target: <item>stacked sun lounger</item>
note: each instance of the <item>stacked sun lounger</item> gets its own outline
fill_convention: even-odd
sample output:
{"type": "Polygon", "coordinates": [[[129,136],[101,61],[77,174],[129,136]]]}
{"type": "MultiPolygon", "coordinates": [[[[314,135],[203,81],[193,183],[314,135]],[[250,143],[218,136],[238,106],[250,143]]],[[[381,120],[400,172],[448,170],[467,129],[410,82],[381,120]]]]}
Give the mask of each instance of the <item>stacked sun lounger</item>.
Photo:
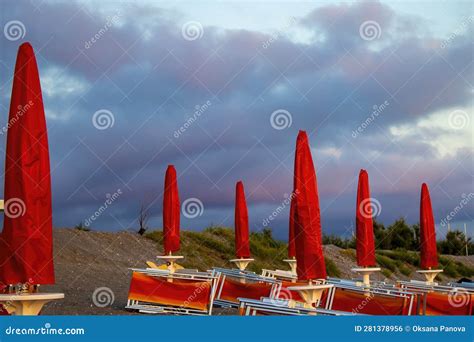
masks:
{"type": "Polygon", "coordinates": [[[244,298],[239,298],[240,305],[239,308],[239,314],[247,316],[266,315],[289,315],[293,316],[316,315],[342,316],[351,315],[357,315],[356,313],[339,311],[330,310],[319,308],[308,308],[303,305],[303,303],[291,303],[291,301],[277,298],[262,298],[259,300],[244,298]]]}
{"type": "Polygon", "coordinates": [[[172,273],[166,270],[148,269],[132,269],[133,273],[128,296],[127,309],[137,310],[143,313],[162,313],[196,315],[212,315],[212,309],[220,274],[216,271],[201,272],[182,270],[172,273]]]}
{"type": "Polygon", "coordinates": [[[243,298],[259,300],[260,298],[265,297],[277,298],[281,289],[281,282],[276,279],[262,276],[249,271],[242,271],[235,269],[214,268],[214,270],[220,274],[220,279],[217,288],[216,297],[214,303],[220,306],[237,308],[240,304],[239,298],[243,298]]]}
{"type": "Polygon", "coordinates": [[[467,286],[460,286],[463,284],[450,284],[445,286],[437,284],[427,284],[426,282],[416,281],[399,281],[395,286],[408,291],[416,293],[421,299],[421,304],[420,313],[428,315],[474,315],[474,288],[467,286]]]}

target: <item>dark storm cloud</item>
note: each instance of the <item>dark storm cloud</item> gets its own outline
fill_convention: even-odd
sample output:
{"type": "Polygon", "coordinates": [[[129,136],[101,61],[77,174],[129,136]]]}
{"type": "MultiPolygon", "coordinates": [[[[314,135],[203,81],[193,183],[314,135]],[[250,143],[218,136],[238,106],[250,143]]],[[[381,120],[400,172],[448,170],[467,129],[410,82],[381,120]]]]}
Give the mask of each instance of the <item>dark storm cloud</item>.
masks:
{"type": "MultiPolygon", "coordinates": [[[[299,128],[309,131],[318,176],[325,232],[346,233],[351,230],[358,170],[363,167],[370,171],[373,196],[383,203],[382,220],[387,221],[407,215],[410,221],[416,222],[419,187],[424,180],[431,184],[437,217],[456,205],[461,190],[471,183],[472,150],[441,158],[432,145],[412,135],[399,141],[392,138],[389,128],[398,125],[416,125],[417,120],[437,111],[469,106],[472,95],[472,58],[469,34],[459,35],[443,48],[441,39],[430,35],[425,23],[417,18],[402,16],[386,5],[375,3],[324,6],[295,21],[291,26],[310,33],[309,41],[296,42],[283,34],[272,40],[272,35],[257,32],[204,26],[201,38],[194,40],[183,39],[181,13],[143,5],[107,6],[96,12],[78,3],[46,3],[36,9],[27,1],[2,6],[2,25],[11,20],[21,20],[27,28],[27,36],[37,51],[47,113],[52,157],[55,225],[70,226],[88,218],[105,200],[107,195],[119,189],[124,193],[93,226],[98,229],[121,229],[133,227],[140,201],[150,205],[152,225],[160,226],[163,177],[167,164],[175,164],[178,171],[181,198],[199,197],[205,208],[203,216],[193,220],[183,218],[185,228],[198,229],[209,223],[231,224],[235,182],[240,179],[245,182],[253,229],[261,229],[263,220],[291,193],[294,143],[299,128]],[[270,115],[279,108],[291,112],[292,126],[283,130],[275,130],[270,123],[270,115]],[[113,112],[114,126],[104,130],[95,129],[92,120],[93,114],[102,108],[113,112]],[[359,30],[362,23],[371,20],[380,26],[380,37],[372,41],[362,39],[359,30]],[[352,132],[372,115],[374,108],[388,101],[388,106],[356,139],[352,132]],[[206,109],[190,124],[196,110],[207,104],[206,109]],[[95,43],[90,40],[100,33],[95,43]]],[[[1,38],[2,108],[5,113],[11,87],[10,79],[18,43],[1,38]]],[[[278,237],[286,237],[287,209],[274,222],[278,237]]],[[[436,126],[430,134],[434,139],[443,132],[436,126]]]]}

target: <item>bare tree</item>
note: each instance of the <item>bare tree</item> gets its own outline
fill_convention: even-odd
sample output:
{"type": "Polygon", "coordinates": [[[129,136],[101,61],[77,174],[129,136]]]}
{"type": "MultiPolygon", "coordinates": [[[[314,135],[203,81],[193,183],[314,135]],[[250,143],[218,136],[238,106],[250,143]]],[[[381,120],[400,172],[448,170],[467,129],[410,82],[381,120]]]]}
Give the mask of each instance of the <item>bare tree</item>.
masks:
{"type": "Polygon", "coordinates": [[[138,234],[140,235],[144,235],[148,228],[147,224],[149,216],[148,210],[147,209],[143,203],[142,203],[140,207],[140,209],[138,219],[139,227],[138,234]]]}

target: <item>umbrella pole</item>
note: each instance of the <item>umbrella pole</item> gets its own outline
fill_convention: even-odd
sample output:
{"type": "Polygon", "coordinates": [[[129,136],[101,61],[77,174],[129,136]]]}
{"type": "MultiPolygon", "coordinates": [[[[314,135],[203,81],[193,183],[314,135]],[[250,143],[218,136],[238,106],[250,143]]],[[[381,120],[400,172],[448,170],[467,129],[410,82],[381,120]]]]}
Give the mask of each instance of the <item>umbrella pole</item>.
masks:
{"type": "Polygon", "coordinates": [[[254,259],[250,258],[236,258],[238,259],[234,259],[228,260],[231,262],[235,264],[240,271],[244,271],[247,267],[250,262],[254,261],[254,259]]]}
{"type": "Polygon", "coordinates": [[[428,269],[426,270],[420,270],[416,271],[416,272],[425,276],[426,282],[429,286],[437,283],[434,281],[437,275],[443,272],[443,270],[441,269],[431,270],[433,269],[428,269]]]}
{"type": "Polygon", "coordinates": [[[325,290],[335,287],[331,284],[313,284],[311,280],[309,280],[308,285],[298,286],[294,286],[288,287],[288,290],[293,291],[297,291],[304,300],[305,302],[304,306],[310,309],[314,309],[320,302],[323,293],[325,290]]]}
{"type": "Polygon", "coordinates": [[[360,268],[355,268],[351,269],[352,271],[357,273],[361,275],[362,277],[362,284],[365,286],[370,287],[370,275],[373,273],[382,271],[381,270],[381,269],[377,267],[358,267],[360,268]]]}
{"type": "Polygon", "coordinates": [[[297,263],[296,258],[292,257],[294,258],[288,259],[284,259],[283,261],[289,264],[291,274],[295,276],[297,275],[297,263]]]}
{"type": "Polygon", "coordinates": [[[183,257],[185,256],[180,256],[172,255],[171,251],[168,255],[158,256],[157,257],[158,259],[163,261],[166,263],[168,271],[172,274],[176,272],[176,271],[180,265],[176,263],[177,260],[185,258],[183,257]]]}

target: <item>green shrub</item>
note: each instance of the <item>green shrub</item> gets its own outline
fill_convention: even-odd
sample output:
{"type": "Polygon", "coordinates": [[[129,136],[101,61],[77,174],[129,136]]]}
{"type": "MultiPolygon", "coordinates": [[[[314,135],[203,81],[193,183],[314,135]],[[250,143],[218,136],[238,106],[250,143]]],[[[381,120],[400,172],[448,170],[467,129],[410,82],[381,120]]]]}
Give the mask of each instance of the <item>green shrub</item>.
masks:
{"type": "Polygon", "coordinates": [[[163,235],[162,231],[152,231],[144,234],[145,237],[159,244],[162,244],[163,240],[163,235]]]}
{"type": "Polygon", "coordinates": [[[398,269],[400,272],[402,274],[408,277],[409,276],[410,276],[412,272],[410,268],[405,265],[400,265],[398,268],[398,269]]]}
{"type": "Polygon", "coordinates": [[[216,252],[229,255],[234,253],[234,245],[231,245],[214,237],[213,235],[208,233],[192,232],[187,232],[187,236],[199,244],[208,248],[216,252]]]}
{"type": "Polygon", "coordinates": [[[395,272],[397,268],[397,266],[395,262],[389,257],[383,255],[377,254],[376,255],[376,260],[377,262],[380,266],[390,270],[391,272],[395,272]]]}
{"type": "Polygon", "coordinates": [[[204,229],[203,232],[207,233],[220,237],[224,238],[229,239],[229,240],[234,238],[234,234],[233,230],[228,228],[216,226],[211,226],[204,229]]]}
{"type": "Polygon", "coordinates": [[[472,268],[458,261],[455,263],[457,267],[457,271],[461,276],[469,278],[473,276],[474,276],[474,268],[472,268]]]}
{"type": "Polygon", "coordinates": [[[326,245],[331,245],[331,244],[344,249],[351,248],[355,248],[356,241],[354,237],[350,239],[344,238],[338,237],[340,236],[330,235],[325,235],[324,233],[323,238],[323,244],[326,245]]]}
{"type": "Polygon", "coordinates": [[[355,261],[357,259],[356,252],[354,249],[344,249],[340,251],[340,254],[344,255],[355,261]]]}
{"type": "Polygon", "coordinates": [[[448,258],[443,256],[439,256],[439,258],[438,259],[440,264],[444,266],[448,265],[448,264],[452,263],[451,259],[448,258]]]}
{"type": "Polygon", "coordinates": [[[466,251],[466,244],[467,246],[468,252],[472,252],[474,249],[474,245],[472,242],[472,238],[468,237],[467,240],[464,233],[458,230],[447,232],[445,240],[439,241],[438,244],[438,248],[442,254],[459,255],[464,255],[466,251]]]}
{"type": "Polygon", "coordinates": [[[445,265],[443,269],[443,273],[448,276],[454,278],[458,277],[459,275],[457,271],[456,267],[454,263],[450,263],[450,264],[445,265]]]}
{"type": "Polygon", "coordinates": [[[325,261],[326,269],[328,276],[335,277],[340,277],[341,275],[341,273],[335,262],[331,259],[327,257],[325,257],[325,261]]]}

